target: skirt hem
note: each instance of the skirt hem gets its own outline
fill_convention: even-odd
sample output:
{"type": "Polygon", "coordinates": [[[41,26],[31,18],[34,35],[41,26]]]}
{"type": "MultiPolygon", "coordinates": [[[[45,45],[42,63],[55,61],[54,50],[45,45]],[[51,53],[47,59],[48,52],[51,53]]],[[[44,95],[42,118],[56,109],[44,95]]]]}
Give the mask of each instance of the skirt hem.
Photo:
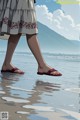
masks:
{"type": "Polygon", "coordinates": [[[29,35],[38,34],[38,30],[36,31],[31,33],[29,32],[25,33],[24,31],[24,33],[20,32],[13,34],[15,33],[3,33],[1,36],[0,34],[0,39],[7,40],[9,39],[10,35],[13,35],[22,34],[22,36],[24,36],[28,34],[29,35]]]}

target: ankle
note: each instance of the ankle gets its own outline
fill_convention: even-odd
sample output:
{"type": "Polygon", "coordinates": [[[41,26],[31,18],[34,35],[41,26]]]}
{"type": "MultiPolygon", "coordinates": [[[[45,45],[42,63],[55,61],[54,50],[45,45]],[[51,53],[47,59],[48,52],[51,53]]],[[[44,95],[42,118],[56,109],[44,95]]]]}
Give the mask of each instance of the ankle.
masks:
{"type": "Polygon", "coordinates": [[[3,67],[6,66],[6,67],[11,65],[8,63],[3,63],[3,67]]]}
{"type": "Polygon", "coordinates": [[[3,63],[2,68],[3,69],[12,68],[12,65],[8,63],[3,63]]]}
{"type": "Polygon", "coordinates": [[[38,65],[38,69],[42,69],[46,67],[48,65],[44,64],[41,64],[43,65],[38,65]]]}

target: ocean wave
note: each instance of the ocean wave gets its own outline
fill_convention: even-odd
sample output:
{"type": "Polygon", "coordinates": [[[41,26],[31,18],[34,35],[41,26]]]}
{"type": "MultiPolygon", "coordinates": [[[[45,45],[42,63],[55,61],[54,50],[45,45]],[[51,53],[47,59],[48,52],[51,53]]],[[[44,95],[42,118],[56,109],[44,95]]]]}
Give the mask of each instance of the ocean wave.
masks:
{"type": "MultiPolygon", "coordinates": [[[[80,62],[80,54],[74,54],[60,53],[56,53],[46,52],[42,52],[43,55],[47,57],[51,57],[55,59],[64,60],[68,60],[78,62],[80,62]]],[[[26,52],[23,51],[19,52],[21,51],[17,51],[16,50],[15,55],[19,55],[28,56],[26,55],[30,56],[34,56],[33,55],[30,51],[26,51],[26,52]]],[[[4,51],[0,51],[0,54],[4,54],[6,52],[4,51]]]]}

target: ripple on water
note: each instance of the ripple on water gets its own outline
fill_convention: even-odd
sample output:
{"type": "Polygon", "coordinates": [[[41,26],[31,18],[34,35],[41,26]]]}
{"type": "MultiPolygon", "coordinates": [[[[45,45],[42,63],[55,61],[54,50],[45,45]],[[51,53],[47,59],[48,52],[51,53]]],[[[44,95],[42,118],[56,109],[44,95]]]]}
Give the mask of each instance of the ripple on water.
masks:
{"type": "Polygon", "coordinates": [[[33,90],[29,90],[17,87],[9,86],[5,86],[10,88],[11,88],[11,89],[23,91],[28,92],[36,92],[33,90]]]}
{"type": "Polygon", "coordinates": [[[29,101],[28,100],[20,99],[9,97],[2,97],[2,99],[8,101],[9,102],[22,103],[28,103],[29,101]]]}
{"type": "Polygon", "coordinates": [[[0,94],[5,94],[5,92],[4,91],[0,91],[0,94]]]}
{"type": "Polygon", "coordinates": [[[22,114],[29,114],[29,112],[22,111],[18,111],[15,113],[22,114]]]}
{"type": "Polygon", "coordinates": [[[63,90],[70,92],[77,93],[79,94],[80,92],[80,88],[67,88],[63,90]]]}
{"type": "Polygon", "coordinates": [[[23,106],[23,108],[28,108],[40,111],[54,111],[53,108],[53,107],[40,106],[27,105],[23,106]]]}

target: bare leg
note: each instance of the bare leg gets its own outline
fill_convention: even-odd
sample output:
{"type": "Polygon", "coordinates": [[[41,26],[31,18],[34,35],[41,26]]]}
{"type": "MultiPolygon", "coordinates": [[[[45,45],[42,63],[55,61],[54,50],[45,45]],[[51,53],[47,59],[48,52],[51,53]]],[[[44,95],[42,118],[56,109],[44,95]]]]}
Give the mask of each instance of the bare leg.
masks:
{"type": "Polygon", "coordinates": [[[8,42],[6,55],[5,58],[2,68],[4,70],[8,70],[6,69],[10,70],[14,68],[14,67],[11,63],[12,57],[16,47],[18,43],[19,39],[21,35],[21,33],[20,33],[16,35],[10,35],[8,42]]]}
{"type": "MultiPolygon", "coordinates": [[[[27,40],[29,47],[34,55],[37,61],[38,65],[38,72],[47,72],[51,69],[53,69],[51,67],[47,65],[42,56],[39,45],[38,41],[37,36],[36,34],[32,35],[26,35],[27,40]]],[[[57,71],[53,72],[50,74],[59,75],[61,74],[57,71]]]]}

